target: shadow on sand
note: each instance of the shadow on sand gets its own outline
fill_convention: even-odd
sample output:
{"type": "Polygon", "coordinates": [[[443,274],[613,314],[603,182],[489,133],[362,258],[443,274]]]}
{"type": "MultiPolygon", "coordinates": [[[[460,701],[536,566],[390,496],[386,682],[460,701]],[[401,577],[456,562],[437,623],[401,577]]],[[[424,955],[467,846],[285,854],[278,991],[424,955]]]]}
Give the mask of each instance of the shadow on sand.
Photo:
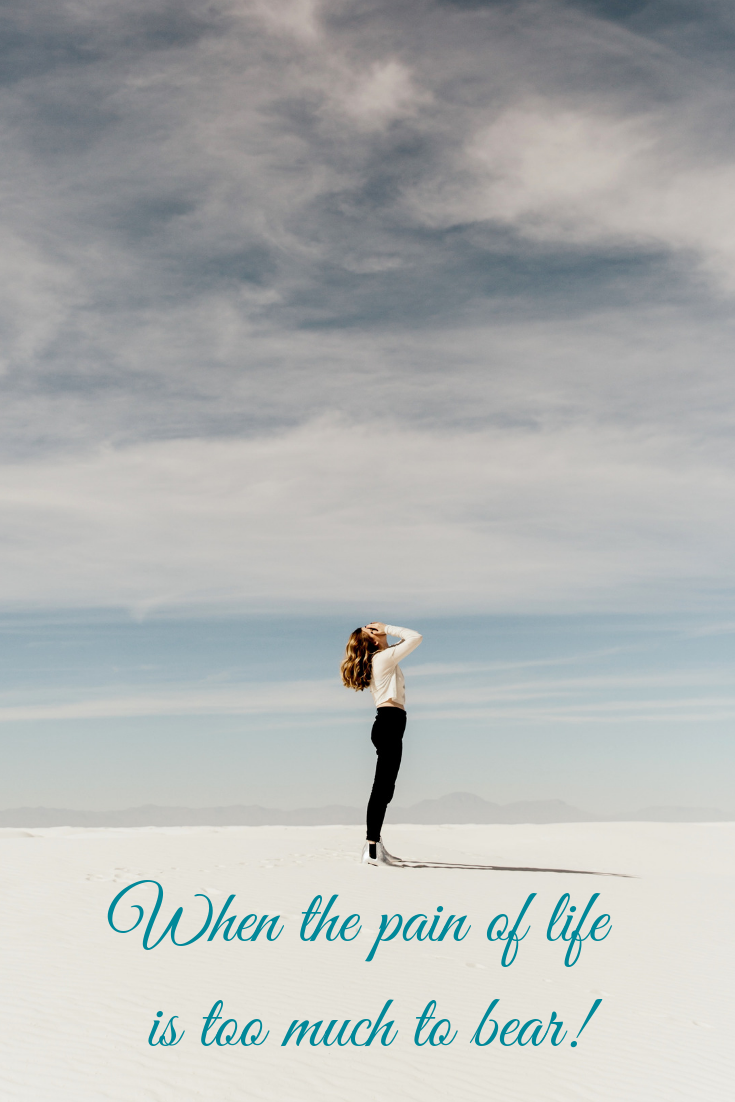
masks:
{"type": "Polygon", "coordinates": [[[485,865],[477,864],[406,860],[395,857],[391,857],[386,863],[387,867],[454,869],[500,871],[508,871],[603,876],[611,876],[625,878],[637,878],[629,874],[613,873],[588,870],[526,867],[485,865]]]}

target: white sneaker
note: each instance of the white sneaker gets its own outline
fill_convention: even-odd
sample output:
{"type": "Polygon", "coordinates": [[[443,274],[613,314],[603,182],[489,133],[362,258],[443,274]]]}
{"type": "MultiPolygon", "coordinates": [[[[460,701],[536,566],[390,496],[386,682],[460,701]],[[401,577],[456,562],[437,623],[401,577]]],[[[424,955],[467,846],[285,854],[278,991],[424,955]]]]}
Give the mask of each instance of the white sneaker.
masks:
{"type": "Polygon", "coordinates": [[[376,857],[372,859],[369,855],[369,843],[366,841],[362,852],[361,863],[374,865],[393,866],[398,866],[402,865],[402,861],[392,856],[385,848],[384,845],[380,839],[376,844],[376,857]]]}
{"type": "MultiPolygon", "coordinates": [[[[361,857],[361,864],[379,865],[381,863],[376,855],[376,858],[371,858],[369,854],[369,844],[366,840],[361,857]]],[[[379,855],[380,846],[379,842],[376,851],[379,855]]]]}

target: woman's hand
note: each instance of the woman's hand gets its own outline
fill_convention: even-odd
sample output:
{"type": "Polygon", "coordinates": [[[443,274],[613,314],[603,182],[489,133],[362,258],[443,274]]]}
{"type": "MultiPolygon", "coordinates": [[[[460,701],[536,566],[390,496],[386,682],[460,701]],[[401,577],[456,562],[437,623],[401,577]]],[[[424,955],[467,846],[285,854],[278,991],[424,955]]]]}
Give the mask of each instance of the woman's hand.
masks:
{"type": "Polygon", "coordinates": [[[381,622],[372,622],[363,628],[363,630],[370,634],[375,636],[380,635],[386,635],[386,625],[381,622]]]}

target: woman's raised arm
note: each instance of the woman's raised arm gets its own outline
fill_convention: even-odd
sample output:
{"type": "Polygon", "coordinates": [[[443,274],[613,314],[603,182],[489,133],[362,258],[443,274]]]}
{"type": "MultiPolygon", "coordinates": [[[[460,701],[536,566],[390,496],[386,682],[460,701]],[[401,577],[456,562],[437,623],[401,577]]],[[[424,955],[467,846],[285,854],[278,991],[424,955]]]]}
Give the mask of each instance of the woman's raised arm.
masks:
{"type": "Polygon", "coordinates": [[[414,630],[386,624],[385,629],[388,635],[399,637],[401,641],[400,643],[390,647],[382,653],[385,655],[390,655],[391,659],[397,662],[417,648],[422,641],[422,635],[414,630]]]}

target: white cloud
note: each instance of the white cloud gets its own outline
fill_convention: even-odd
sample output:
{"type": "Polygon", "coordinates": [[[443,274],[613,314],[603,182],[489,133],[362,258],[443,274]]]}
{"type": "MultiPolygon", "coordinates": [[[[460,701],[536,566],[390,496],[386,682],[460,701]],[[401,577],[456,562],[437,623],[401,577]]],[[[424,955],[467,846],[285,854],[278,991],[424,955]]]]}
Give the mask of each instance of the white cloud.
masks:
{"type": "Polygon", "coordinates": [[[56,720],[191,715],[295,715],[351,712],[346,691],[333,680],[328,682],[283,682],[234,685],[224,688],[187,690],[179,688],[145,693],[134,691],[116,697],[90,691],[80,698],[50,703],[16,704],[0,703],[0,723],[56,720]]]}
{"type": "MultiPolygon", "coordinates": [[[[679,670],[670,674],[649,672],[636,676],[595,676],[521,681],[504,681],[496,668],[493,682],[487,682],[487,667],[453,674],[446,666],[432,683],[412,684],[420,669],[411,663],[411,712],[415,717],[530,721],[545,723],[569,722],[710,721],[717,722],[735,715],[735,697],[726,693],[735,681],[732,670],[679,670]],[[692,695],[692,690],[719,687],[720,693],[692,695]],[[666,697],[650,697],[651,690],[669,689],[666,697]]],[[[364,713],[373,709],[368,692],[357,697],[334,678],[327,680],[229,683],[225,685],[186,687],[170,685],[146,691],[133,686],[123,693],[105,688],[68,690],[60,699],[58,691],[34,689],[32,704],[21,698],[27,694],[17,691],[0,695],[0,723],[192,715],[224,716],[301,717],[310,721],[316,716],[364,724],[364,713]]]]}
{"type": "MultiPolygon", "coordinates": [[[[111,0],[103,8],[29,0],[17,30],[29,45],[27,68],[0,89],[0,115],[7,152],[0,170],[5,228],[6,331],[2,351],[10,366],[3,430],[32,448],[62,438],[64,442],[200,435],[310,418],[316,410],[335,407],[370,421],[375,401],[409,419],[442,390],[429,415],[449,422],[458,408],[515,416],[496,395],[514,387],[548,411],[570,400],[564,390],[581,314],[589,320],[588,363],[614,328],[621,335],[613,358],[633,417],[651,389],[665,406],[678,389],[674,372],[661,372],[662,357],[730,383],[729,358],[713,363],[711,344],[732,339],[721,317],[714,323],[699,298],[703,263],[728,287],[735,260],[731,198],[734,162],[726,124],[734,95],[726,72],[710,72],[643,37],[550,3],[470,9],[421,2],[366,9],[342,0],[250,0],[215,9],[185,0],[175,10],[159,0],[111,0]],[[656,302],[674,297],[690,295],[674,341],[672,312],[650,310],[642,333],[637,288],[656,302]],[[547,339],[502,345],[509,318],[521,314],[533,338],[545,318],[547,339]],[[630,263],[610,284],[606,251],[623,245],[630,263]],[[677,262],[645,275],[650,249],[672,254],[677,262]],[[697,333],[683,352],[687,325],[697,313],[697,333]],[[581,271],[564,268],[571,247],[581,271]]],[[[580,410],[606,402],[611,379],[593,368],[576,377],[572,399],[580,410]]]]}
{"type": "Polygon", "coordinates": [[[98,451],[81,458],[0,467],[0,500],[3,512],[1,601],[37,604],[119,604],[134,608],[202,604],[285,609],[307,601],[334,606],[364,601],[436,608],[508,609],[614,607],[620,602],[655,607],[662,599],[683,606],[698,601],[697,586],[729,586],[735,498],[735,478],[728,463],[676,438],[638,436],[611,428],[453,432],[409,430],[392,424],[353,425],[328,416],[310,424],[255,440],[173,441],[98,451]]]}
{"type": "Polygon", "coordinates": [[[732,537],[732,330],[697,281],[668,286],[676,274],[705,264],[727,287],[735,266],[731,146],[703,133],[708,106],[733,102],[728,75],[719,71],[702,91],[702,61],[681,68],[673,49],[554,4],[470,9],[411,2],[380,8],[304,0],[234,2],[222,9],[116,0],[100,11],[30,0],[23,25],[37,61],[0,90],[7,148],[1,171],[10,246],[5,250],[7,391],[0,413],[9,453],[39,458],[0,467],[0,494],[4,508],[0,601],[22,604],[121,604],[139,611],[162,605],[231,602],[246,608],[383,599],[441,608],[582,608],[646,602],[697,603],[699,591],[730,585],[727,546],[732,537]],[[610,277],[605,250],[623,244],[631,255],[610,277]],[[685,259],[648,271],[651,247],[685,259]]]}
{"type": "Polygon", "coordinates": [[[558,103],[548,98],[515,103],[499,114],[492,124],[474,133],[466,143],[463,160],[444,177],[418,188],[413,197],[418,216],[436,226],[468,221],[490,221],[509,225],[527,239],[556,245],[661,248],[690,255],[728,293],[735,292],[735,215],[731,198],[735,187],[735,151],[726,147],[714,155],[697,148],[702,117],[676,118],[676,107],[619,115],[601,106],[558,103]]]}
{"type": "Polygon", "coordinates": [[[244,3],[240,1],[233,4],[233,10],[243,16],[254,15],[267,29],[273,33],[300,38],[309,43],[320,38],[319,17],[321,4],[316,0],[250,0],[244,3]]]}
{"type": "Polygon", "coordinates": [[[388,123],[397,119],[415,114],[417,107],[430,101],[431,97],[428,92],[417,87],[408,68],[397,59],[388,60],[374,63],[365,74],[359,75],[357,79],[352,78],[351,85],[332,93],[332,97],[344,112],[355,119],[359,125],[369,128],[383,127],[388,123]]]}
{"type": "Polygon", "coordinates": [[[2,346],[0,350],[0,374],[15,364],[26,367],[44,355],[68,314],[84,302],[85,294],[73,271],[35,244],[26,240],[9,226],[0,226],[0,279],[4,288],[0,305],[0,331],[2,335],[2,346]]]}

